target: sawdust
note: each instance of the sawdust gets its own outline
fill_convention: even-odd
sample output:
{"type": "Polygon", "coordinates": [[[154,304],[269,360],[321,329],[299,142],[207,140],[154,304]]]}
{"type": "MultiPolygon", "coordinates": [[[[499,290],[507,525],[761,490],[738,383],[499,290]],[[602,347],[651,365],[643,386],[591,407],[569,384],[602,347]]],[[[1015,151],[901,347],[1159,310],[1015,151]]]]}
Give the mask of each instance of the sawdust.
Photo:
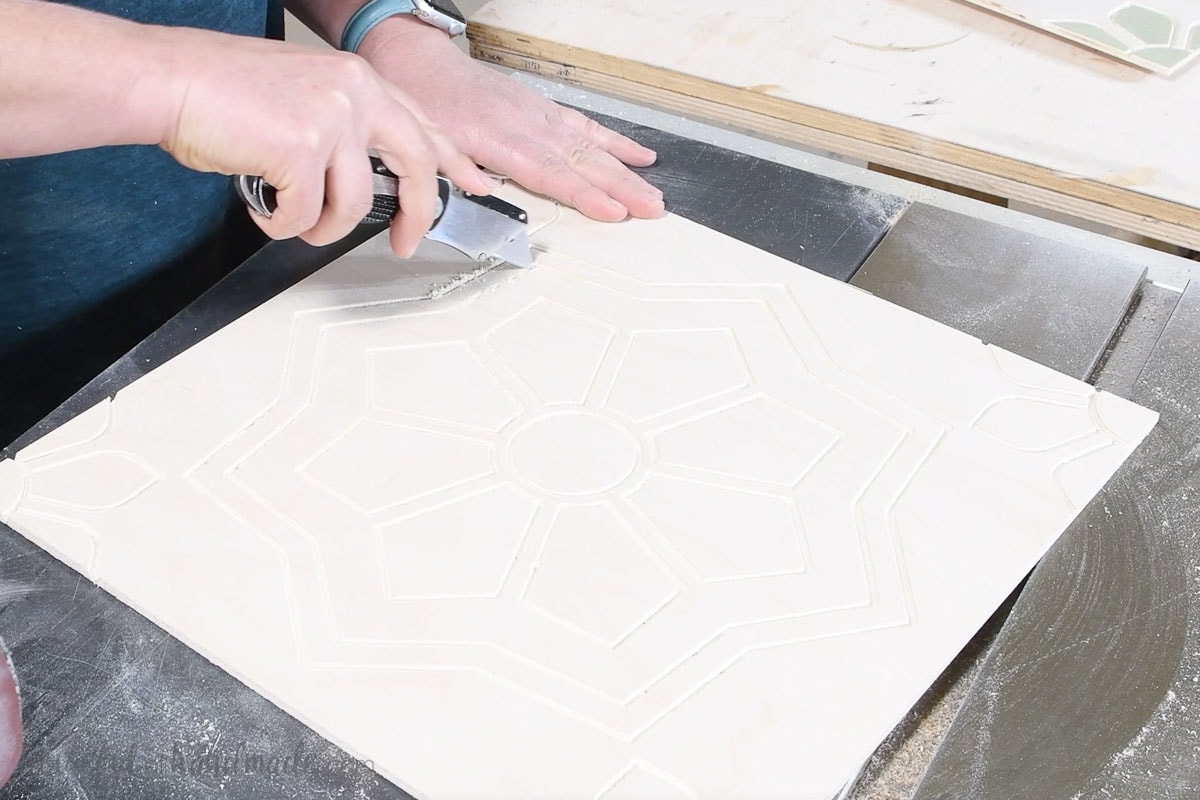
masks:
{"type": "Polygon", "coordinates": [[[876,191],[863,187],[854,186],[846,195],[845,204],[854,210],[853,217],[868,227],[880,227],[888,230],[897,223],[911,205],[910,200],[876,191]]]}
{"type": "Polygon", "coordinates": [[[442,298],[466,286],[471,285],[476,294],[486,291],[496,285],[495,283],[488,285],[482,280],[487,276],[498,276],[502,273],[510,272],[514,274],[518,273],[520,269],[508,265],[503,263],[484,265],[470,272],[458,275],[432,289],[428,295],[428,299],[435,300],[442,298]]]}
{"type": "Polygon", "coordinates": [[[871,757],[854,787],[845,796],[845,800],[908,800],[912,798],[976,678],[989,649],[1007,615],[1009,604],[1006,603],[945,671],[871,757]]]}

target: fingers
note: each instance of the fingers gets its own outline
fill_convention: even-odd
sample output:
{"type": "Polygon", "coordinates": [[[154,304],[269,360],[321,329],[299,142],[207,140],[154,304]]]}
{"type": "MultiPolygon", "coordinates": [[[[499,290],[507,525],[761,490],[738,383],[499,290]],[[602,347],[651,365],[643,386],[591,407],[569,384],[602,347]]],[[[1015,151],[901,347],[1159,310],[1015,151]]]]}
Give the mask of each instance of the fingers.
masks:
{"type": "Polygon", "coordinates": [[[596,124],[599,129],[605,134],[601,141],[602,146],[622,162],[631,166],[646,167],[653,165],[657,160],[657,152],[629,138],[596,124]]]}
{"type": "Polygon", "coordinates": [[[420,110],[410,96],[384,81],[385,89],[393,102],[391,113],[380,119],[376,149],[386,165],[399,176],[399,212],[392,225],[390,234],[393,251],[402,257],[410,257],[432,225],[435,216],[438,172],[442,172],[463,190],[477,194],[490,194],[496,187],[496,182],[485,173],[469,158],[455,147],[420,110]]]}
{"type": "Polygon", "coordinates": [[[485,163],[508,175],[530,189],[571,205],[587,216],[600,221],[619,221],[631,215],[640,218],[655,218],[665,213],[662,193],[630,169],[627,164],[646,166],[657,160],[654,151],[602,126],[576,111],[558,106],[531,94],[519,91],[514,98],[540,110],[536,117],[528,107],[520,116],[530,117],[525,124],[515,129],[511,121],[503,120],[496,127],[510,133],[500,141],[493,140],[488,150],[491,157],[485,163]]]}
{"type": "Polygon", "coordinates": [[[355,152],[348,148],[343,148],[333,156],[325,175],[325,190],[323,210],[315,225],[300,235],[303,240],[315,246],[328,245],[349,235],[370,211],[373,203],[372,173],[366,152],[355,152]]]}
{"type": "Polygon", "coordinates": [[[564,108],[561,112],[562,123],[574,133],[575,140],[565,156],[572,169],[620,203],[635,217],[650,218],[660,216],[664,211],[662,192],[627,168],[626,164],[649,167],[658,158],[655,152],[573,110],[564,108]]]}
{"type": "Polygon", "coordinates": [[[509,174],[524,177],[518,178],[526,188],[568,204],[592,219],[611,222],[621,221],[629,215],[628,207],[586,178],[572,167],[564,157],[554,152],[541,151],[534,142],[524,142],[512,149],[508,158],[509,174]]]}
{"type": "Polygon", "coordinates": [[[311,134],[284,163],[282,176],[260,173],[277,188],[277,208],[271,219],[255,218],[265,232],[276,239],[297,236],[314,245],[326,245],[347,236],[371,209],[372,176],[366,151],[375,150],[388,168],[398,176],[398,212],[390,230],[392,248],[399,257],[411,257],[433,223],[439,171],[468,193],[489,194],[497,183],[474,164],[476,160],[507,174],[531,189],[567,203],[596,220],[617,221],[630,216],[655,217],[664,213],[663,195],[628,167],[653,164],[655,151],[532,93],[519,93],[505,103],[505,83],[490,93],[483,81],[471,97],[456,97],[447,109],[436,102],[431,106],[451,128],[448,136],[427,118],[412,98],[358,60],[347,60],[343,71],[332,73],[344,86],[337,93],[317,92],[303,109],[311,118],[306,125],[311,134]],[[314,116],[313,107],[322,103],[330,109],[314,116]],[[469,149],[475,160],[458,150],[456,142],[469,149]]]}
{"type": "Polygon", "coordinates": [[[598,147],[578,145],[562,153],[537,147],[537,142],[523,141],[511,149],[508,159],[514,168],[510,174],[527,176],[522,182],[530,189],[571,205],[587,216],[600,221],[620,221],[631,215],[641,218],[656,218],[664,212],[662,193],[632,172],[613,155],[598,147]]]}
{"type": "Polygon", "coordinates": [[[561,113],[564,124],[577,131],[584,139],[597,145],[625,164],[638,167],[645,167],[654,164],[657,159],[657,152],[629,138],[603,126],[574,109],[562,108],[561,113]]]}
{"type": "Polygon", "coordinates": [[[263,176],[276,190],[276,208],[269,218],[252,213],[253,219],[264,232],[273,239],[287,239],[302,235],[311,229],[321,217],[324,203],[325,181],[323,165],[315,163],[299,166],[297,172],[278,178],[263,176]]]}
{"type": "Polygon", "coordinates": [[[474,161],[456,148],[447,137],[434,129],[430,135],[438,155],[439,170],[456,185],[464,191],[479,195],[491,194],[500,186],[499,182],[485,173],[474,161]]]}
{"type": "Polygon", "coordinates": [[[662,192],[631,171],[611,152],[597,148],[582,148],[571,153],[570,167],[583,178],[606,193],[610,198],[623,205],[633,217],[654,218],[663,215],[664,205],[662,192]]]}
{"type": "Polygon", "coordinates": [[[419,159],[408,153],[396,153],[380,149],[379,155],[389,169],[398,176],[398,211],[392,222],[389,233],[392,249],[401,259],[411,257],[434,221],[437,191],[435,163],[432,158],[419,159]]]}
{"type": "Polygon", "coordinates": [[[377,119],[375,148],[387,167],[399,177],[398,199],[399,209],[390,229],[392,249],[399,257],[408,258],[414,253],[424,235],[430,228],[434,219],[437,190],[436,178],[438,165],[437,149],[420,122],[409,109],[397,102],[391,101],[377,119]]]}

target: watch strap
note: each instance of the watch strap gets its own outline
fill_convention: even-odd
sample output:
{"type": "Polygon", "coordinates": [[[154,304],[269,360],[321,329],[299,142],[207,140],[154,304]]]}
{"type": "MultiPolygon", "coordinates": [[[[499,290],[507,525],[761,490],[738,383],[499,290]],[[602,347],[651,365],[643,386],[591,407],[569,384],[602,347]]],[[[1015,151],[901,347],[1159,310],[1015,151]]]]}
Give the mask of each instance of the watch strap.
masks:
{"type": "Polygon", "coordinates": [[[409,14],[445,30],[452,36],[462,32],[464,26],[459,15],[452,15],[442,11],[428,2],[422,3],[426,8],[422,9],[412,0],[369,0],[350,17],[343,31],[340,44],[341,51],[356,52],[369,32],[384,20],[394,16],[409,14]],[[436,15],[444,18],[444,26],[428,18],[430,9],[436,15]]]}

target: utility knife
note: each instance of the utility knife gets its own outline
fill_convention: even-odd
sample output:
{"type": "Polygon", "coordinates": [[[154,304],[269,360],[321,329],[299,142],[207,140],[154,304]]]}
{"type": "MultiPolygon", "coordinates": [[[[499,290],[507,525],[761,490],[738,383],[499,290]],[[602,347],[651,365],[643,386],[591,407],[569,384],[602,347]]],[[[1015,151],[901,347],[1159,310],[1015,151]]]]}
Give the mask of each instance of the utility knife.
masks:
{"type": "MultiPolygon", "coordinates": [[[[111,397],[136,380],[364,242],[394,217],[398,209],[396,176],[374,158],[374,207],[362,224],[342,241],[323,247],[311,247],[298,240],[271,241],[215,283],[200,297],[7,447],[0,448],[0,460],[9,457],[97,403],[111,397]]],[[[447,244],[470,256],[484,270],[507,264],[526,268],[533,263],[527,235],[527,212],[495,197],[465,194],[443,178],[439,178],[439,213],[427,237],[447,244]]],[[[235,176],[236,191],[255,213],[270,215],[275,209],[275,190],[260,177],[235,176]]]]}
{"type": "MultiPolygon", "coordinates": [[[[526,211],[513,204],[492,196],[470,194],[461,190],[443,176],[438,176],[438,200],[434,223],[425,238],[443,243],[465,254],[482,266],[492,266],[505,262],[526,269],[534,264],[527,232],[528,216],[526,211]]],[[[376,156],[370,156],[373,174],[373,204],[370,212],[363,220],[364,224],[388,224],[399,211],[398,194],[398,178],[376,156]]],[[[259,176],[238,175],[235,179],[236,192],[252,211],[269,218],[276,208],[276,189],[259,176]]]]}

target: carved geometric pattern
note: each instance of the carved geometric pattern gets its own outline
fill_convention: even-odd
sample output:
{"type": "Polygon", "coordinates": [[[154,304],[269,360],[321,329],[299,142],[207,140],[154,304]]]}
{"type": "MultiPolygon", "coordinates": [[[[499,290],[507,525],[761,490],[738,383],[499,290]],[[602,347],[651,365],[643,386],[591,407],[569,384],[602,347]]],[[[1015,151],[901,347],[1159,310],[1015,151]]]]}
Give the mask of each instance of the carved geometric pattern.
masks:
{"type": "Polygon", "coordinates": [[[1200,54],[1200,14],[1192,0],[1154,0],[1151,5],[1133,2],[1120,3],[1115,1],[1097,3],[1092,0],[966,0],[972,3],[1016,19],[1099,51],[1160,73],[1169,74],[1182,68],[1200,54]]]}
{"type": "Polygon", "coordinates": [[[423,797],[593,797],[831,797],[1150,429],[1150,412],[679,219],[601,226],[553,206],[518,194],[534,221],[538,267],[494,274],[468,289],[413,303],[391,261],[370,244],[236,322],[0,467],[0,516],[397,781],[423,797]]]}

